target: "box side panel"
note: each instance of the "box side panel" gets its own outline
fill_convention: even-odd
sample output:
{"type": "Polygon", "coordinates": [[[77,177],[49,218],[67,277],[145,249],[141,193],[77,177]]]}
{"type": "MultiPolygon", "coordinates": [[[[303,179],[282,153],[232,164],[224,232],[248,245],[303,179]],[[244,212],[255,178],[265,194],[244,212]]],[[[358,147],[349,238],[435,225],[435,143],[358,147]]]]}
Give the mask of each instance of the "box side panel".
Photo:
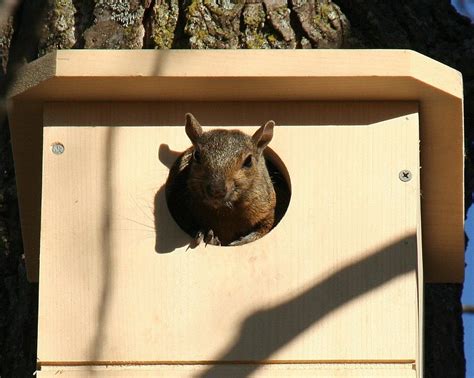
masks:
{"type": "Polygon", "coordinates": [[[26,259],[27,277],[30,282],[37,282],[39,267],[40,224],[41,214],[42,151],[42,127],[43,123],[42,110],[42,104],[31,102],[11,101],[9,105],[9,121],[14,159],[16,182],[20,210],[23,247],[26,259]]]}

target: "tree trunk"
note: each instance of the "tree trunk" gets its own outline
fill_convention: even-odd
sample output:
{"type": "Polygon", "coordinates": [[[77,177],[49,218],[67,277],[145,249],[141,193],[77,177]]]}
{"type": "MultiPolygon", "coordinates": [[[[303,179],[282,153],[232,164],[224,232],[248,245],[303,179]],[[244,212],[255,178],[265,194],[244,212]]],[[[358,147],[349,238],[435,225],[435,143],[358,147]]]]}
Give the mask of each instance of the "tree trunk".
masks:
{"type": "MultiPolygon", "coordinates": [[[[144,48],[181,48],[204,49],[246,48],[255,49],[284,48],[402,48],[413,49],[460,70],[464,74],[465,94],[465,124],[468,149],[473,143],[472,126],[474,116],[474,27],[451,7],[449,0],[404,0],[398,1],[350,0],[265,0],[36,0],[23,2],[16,7],[14,1],[0,3],[0,97],[4,96],[8,85],[14,76],[18,66],[56,49],[73,48],[137,49],[144,48]],[[8,17],[8,8],[10,4],[12,17],[8,17]]],[[[37,284],[26,283],[13,166],[7,121],[3,119],[3,100],[0,110],[0,238],[0,377],[17,377],[28,376],[34,372],[36,360],[37,284]]],[[[464,377],[465,371],[460,298],[463,285],[449,284],[426,285],[425,297],[425,365],[427,377],[464,377]]],[[[472,169],[468,160],[466,178],[466,206],[470,205],[473,180],[472,169]]]]}

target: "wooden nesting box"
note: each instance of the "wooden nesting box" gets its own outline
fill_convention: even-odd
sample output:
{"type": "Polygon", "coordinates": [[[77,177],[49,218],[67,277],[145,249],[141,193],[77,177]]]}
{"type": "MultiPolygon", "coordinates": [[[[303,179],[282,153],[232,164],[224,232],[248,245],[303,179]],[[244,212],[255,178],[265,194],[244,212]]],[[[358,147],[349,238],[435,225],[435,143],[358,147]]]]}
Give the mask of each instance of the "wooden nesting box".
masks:
{"type": "Polygon", "coordinates": [[[12,91],[9,110],[29,278],[40,283],[38,354],[38,374],[44,378],[61,372],[63,376],[198,376],[202,377],[279,376],[401,376],[422,376],[422,346],[423,282],[463,282],[464,235],[462,79],[458,72],[412,51],[317,50],[306,51],[56,51],[24,67],[12,91]],[[185,112],[191,112],[207,127],[237,128],[250,133],[270,118],[278,123],[270,146],[281,161],[280,168],[290,181],[292,197],[286,214],[275,230],[256,242],[238,247],[201,246],[187,251],[190,239],[170,217],[163,190],[171,162],[190,145],[183,128],[185,112]]]}

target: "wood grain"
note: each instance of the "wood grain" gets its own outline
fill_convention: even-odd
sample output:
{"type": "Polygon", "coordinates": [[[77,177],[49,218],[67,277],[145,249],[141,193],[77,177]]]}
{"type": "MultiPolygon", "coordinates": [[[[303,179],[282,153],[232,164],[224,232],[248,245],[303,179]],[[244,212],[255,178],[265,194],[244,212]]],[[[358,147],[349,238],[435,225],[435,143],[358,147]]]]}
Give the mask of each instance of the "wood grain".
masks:
{"type": "Polygon", "coordinates": [[[151,104],[52,103],[45,107],[38,356],[40,364],[100,363],[106,361],[174,362],[199,361],[276,361],[307,362],[342,361],[419,362],[417,263],[419,247],[419,163],[417,103],[324,103],[306,102],[176,103],[151,104]],[[286,216],[272,232],[258,241],[239,247],[201,247],[186,251],[189,239],[170,218],[162,192],[174,151],[183,151],[189,144],[182,126],[184,112],[192,111],[204,125],[215,127],[236,127],[250,133],[271,117],[278,124],[270,147],[281,157],[291,177],[292,197],[286,216]],[[398,175],[401,169],[409,169],[415,177],[409,182],[401,182],[398,175]],[[57,141],[66,146],[63,155],[54,155],[49,147],[57,141]]]}

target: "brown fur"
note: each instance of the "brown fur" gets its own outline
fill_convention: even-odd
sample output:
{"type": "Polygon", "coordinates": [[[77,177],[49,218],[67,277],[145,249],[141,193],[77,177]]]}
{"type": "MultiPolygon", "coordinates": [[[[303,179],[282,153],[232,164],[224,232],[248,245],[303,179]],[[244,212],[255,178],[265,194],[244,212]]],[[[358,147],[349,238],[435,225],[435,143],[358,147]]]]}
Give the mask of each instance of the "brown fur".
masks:
{"type": "Polygon", "coordinates": [[[186,131],[194,145],[186,150],[171,169],[167,184],[167,199],[174,218],[191,235],[208,235],[210,231],[213,236],[207,241],[213,244],[232,245],[243,244],[257,239],[269,232],[274,225],[276,200],[275,191],[268,172],[262,152],[272,137],[273,123],[267,123],[252,136],[247,135],[237,130],[213,130],[203,133],[199,124],[191,115],[187,116],[186,131]]]}

